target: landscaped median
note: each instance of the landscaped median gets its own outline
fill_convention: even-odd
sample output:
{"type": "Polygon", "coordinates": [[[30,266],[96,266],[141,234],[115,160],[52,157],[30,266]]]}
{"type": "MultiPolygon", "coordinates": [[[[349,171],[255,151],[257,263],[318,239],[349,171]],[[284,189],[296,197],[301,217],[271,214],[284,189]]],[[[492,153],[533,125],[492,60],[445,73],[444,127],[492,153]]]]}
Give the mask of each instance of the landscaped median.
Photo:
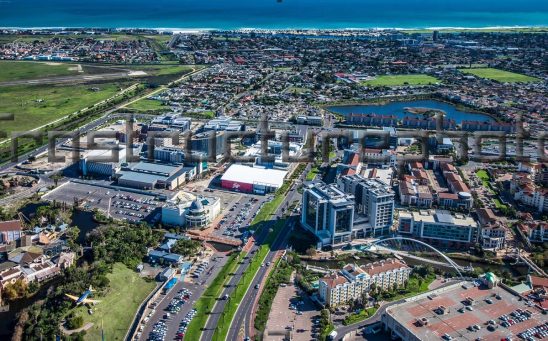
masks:
{"type": "Polygon", "coordinates": [[[258,304],[258,308],[254,323],[255,328],[261,333],[266,329],[266,325],[274,299],[278,291],[279,286],[283,283],[288,284],[290,283],[291,274],[294,270],[292,266],[282,259],[278,259],[274,267],[269,275],[265,286],[261,294],[258,304]]]}
{"type": "MultiPolygon", "coordinates": [[[[269,232],[263,244],[252,259],[249,266],[238,283],[235,290],[231,295],[226,305],[219,323],[216,328],[213,339],[223,339],[228,332],[234,315],[238,306],[250,285],[255,275],[268,254],[270,247],[285,224],[285,218],[277,221],[269,232]]],[[[185,335],[185,339],[194,340],[199,340],[201,336],[201,329],[206,325],[209,311],[211,310],[222,291],[224,284],[229,280],[229,274],[235,271],[240,260],[247,255],[247,252],[243,251],[229,259],[221,271],[194,305],[198,312],[190,324],[185,335]]],[[[256,234],[260,234],[260,229],[268,227],[268,221],[282,203],[294,179],[300,175],[305,168],[305,164],[300,164],[295,170],[290,178],[276,193],[274,199],[263,206],[253,221],[251,225],[258,225],[256,234]]]]}
{"type": "Polygon", "coordinates": [[[215,304],[217,299],[221,293],[226,282],[230,277],[230,273],[234,272],[239,262],[243,255],[243,253],[236,253],[231,255],[219,273],[208,287],[196,302],[193,307],[197,309],[197,313],[190,323],[185,335],[185,339],[192,340],[199,340],[201,335],[201,330],[206,324],[209,312],[215,304]]]}
{"type": "Polygon", "coordinates": [[[244,273],[230,297],[226,305],[215,331],[213,338],[213,340],[224,340],[232,323],[233,318],[237,311],[239,306],[243,299],[261,265],[263,263],[269,252],[272,244],[281,230],[285,225],[285,219],[281,220],[278,220],[268,235],[263,245],[258,250],[254,257],[251,260],[250,264],[244,273]]]}

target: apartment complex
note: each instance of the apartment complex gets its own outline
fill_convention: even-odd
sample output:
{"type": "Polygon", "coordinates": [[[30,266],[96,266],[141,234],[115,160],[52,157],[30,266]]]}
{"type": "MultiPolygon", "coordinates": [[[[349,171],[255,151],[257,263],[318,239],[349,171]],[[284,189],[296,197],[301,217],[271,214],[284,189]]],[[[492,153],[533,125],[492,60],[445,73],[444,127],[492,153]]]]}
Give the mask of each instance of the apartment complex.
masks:
{"type": "Polygon", "coordinates": [[[341,176],[338,180],[339,189],[354,196],[356,213],[365,217],[366,222],[362,228],[364,236],[372,236],[376,237],[388,234],[393,222],[394,204],[394,200],[395,194],[389,185],[378,179],[369,179],[357,174],[341,176]]]}
{"type": "Polygon", "coordinates": [[[401,235],[405,235],[422,240],[433,246],[438,247],[456,249],[468,247],[472,246],[478,239],[479,227],[477,222],[469,216],[462,214],[451,214],[451,212],[444,210],[422,210],[420,211],[402,211],[399,215],[399,224],[398,231],[401,235]]]}
{"type": "Polygon", "coordinates": [[[501,249],[505,247],[506,243],[506,239],[507,229],[497,217],[491,209],[487,208],[481,208],[476,210],[481,229],[480,239],[483,249],[496,251],[501,249]]]}
{"type": "Polygon", "coordinates": [[[340,272],[325,277],[319,280],[319,296],[322,303],[331,307],[334,307],[346,304],[353,300],[359,299],[366,293],[370,291],[372,283],[380,290],[386,290],[394,286],[401,286],[407,281],[411,272],[411,268],[401,261],[394,259],[389,259],[377,262],[361,266],[354,264],[348,264],[342,268],[340,272]]]}

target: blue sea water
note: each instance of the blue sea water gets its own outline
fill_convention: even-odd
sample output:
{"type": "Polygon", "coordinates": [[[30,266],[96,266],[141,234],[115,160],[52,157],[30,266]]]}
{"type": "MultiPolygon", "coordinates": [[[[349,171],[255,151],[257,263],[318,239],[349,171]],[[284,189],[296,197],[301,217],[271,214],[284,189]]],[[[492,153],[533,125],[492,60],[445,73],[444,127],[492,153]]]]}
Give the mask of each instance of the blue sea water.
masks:
{"type": "Polygon", "coordinates": [[[228,29],[251,28],[276,29],[306,28],[327,29],[356,28],[413,28],[436,27],[483,27],[506,26],[548,26],[548,1],[542,0],[323,0],[141,0],[0,0],[0,27],[117,27],[204,29],[228,29]]]}

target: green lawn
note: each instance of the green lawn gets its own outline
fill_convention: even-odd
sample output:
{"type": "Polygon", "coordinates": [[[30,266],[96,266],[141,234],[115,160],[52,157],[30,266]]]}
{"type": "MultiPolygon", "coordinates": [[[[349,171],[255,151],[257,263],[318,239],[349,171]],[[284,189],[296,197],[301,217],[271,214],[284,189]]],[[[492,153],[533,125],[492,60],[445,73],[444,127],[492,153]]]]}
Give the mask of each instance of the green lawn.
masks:
{"type": "Polygon", "coordinates": [[[461,72],[483,78],[494,80],[500,82],[513,82],[511,83],[520,82],[533,82],[540,81],[539,79],[525,75],[502,70],[497,69],[493,68],[473,68],[469,69],[459,69],[461,72]]]}
{"type": "Polygon", "coordinates": [[[500,199],[496,198],[494,198],[493,201],[495,203],[495,207],[500,210],[506,210],[508,207],[502,203],[500,199]]]}
{"type": "Polygon", "coordinates": [[[314,180],[318,173],[319,173],[319,169],[317,167],[313,167],[310,171],[310,172],[307,173],[306,177],[306,181],[310,181],[314,180]]]}
{"type": "Polygon", "coordinates": [[[54,120],[90,106],[114,95],[119,91],[121,87],[127,87],[129,83],[106,83],[102,84],[73,85],[69,86],[26,86],[4,87],[0,88],[0,113],[14,113],[14,121],[6,121],[2,123],[2,130],[7,132],[28,130],[48,123],[54,120]],[[98,88],[98,91],[91,90],[91,88],[98,88]]]}
{"type": "Polygon", "coordinates": [[[363,85],[377,87],[382,86],[386,86],[390,87],[394,86],[417,85],[426,85],[430,84],[439,83],[439,81],[437,78],[424,74],[408,74],[406,75],[387,75],[379,76],[372,80],[364,81],[361,84],[363,85]]]}
{"type": "Polygon", "coordinates": [[[0,63],[0,82],[44,78],[56,76],[78,75],[77,64],[37,62],[29,61],[8,61],[2,60],[0,63]]]}
{"type": "Polygon", "coordinates": [[[107,276],[110,281],[110,286],[108,294],[103,297],[92,297],[102,301],[94,307],[94,315],[89,315],[87,311],[87,307],[82,306],[76,309],[75,313],[84,317],[84,324],[90,322],[94,325],[86,332],[85,339],[90,340],[101,340],[101,325],[103,325],[106,340],[123,340],[124,337],[132,321],[135,313],[140,305],[156,286],[155,282],[151,281],[147,281],[139,276],[135,271],[129,269],[124,265],[120,263],[116,263],[113,267],[113,272],[107,276]]]}
{"type": "Polygon", "coordinates": [[[490,191],[490,193],[494,194],[496,193],[491,185],[491,182],[490,177],[486,170],[482,169],[476,172],[477,175],[481,181],[483,186],[490,191]]]}
{"type": "Polygon", "coordinates": [[[168,106],[164,105],[161,101],[148,99],[145,98],[138,101],[131,104],[131,105],[127,106],[128,109],[133,109],[139,111],[171,111],[170,106],[168,106]]]}
{"type": "Polygon", "coordinates": [[[356,323],[364,320],[374,315],[378,308],[372,307],[369,308],[360,310],[358,313],[354,313],[350,315],[347,316],[343,321],[343,325],[348,325],[356,323]]]}

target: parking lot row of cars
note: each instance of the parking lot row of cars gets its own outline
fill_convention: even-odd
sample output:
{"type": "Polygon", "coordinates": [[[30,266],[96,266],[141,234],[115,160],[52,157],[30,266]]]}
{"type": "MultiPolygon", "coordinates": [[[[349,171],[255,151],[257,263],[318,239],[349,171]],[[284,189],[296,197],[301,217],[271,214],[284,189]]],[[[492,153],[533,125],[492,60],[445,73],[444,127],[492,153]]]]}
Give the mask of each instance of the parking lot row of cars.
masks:
{"type": "Polygon", "coordinates": [[[178,330],[176,336],[176,340],[183,340],[188,327],[188,326],[198,311],[194,308],[186,314],[185,318],[181,322],[178,330]]]}
{"type": "Polygon", "coordinates": [[[548,322],[545,323],[535,327],[530,328],[516,335],[522,339],[529,341],[533,341],[537,339],[534,338],[540,339],[543,339],[547,337],[548,337],[548,322]]]}
{"type": "Polygon", "coordinates": [[[200,263],[196,268],[193,273],[192,277],[197,278],[199,278],[203,272],[207,267],[209,264],[209,262],[207,261],[203,261],[205,262],[200,263]]]}
{"type": "Polygon", "coordinates": [[[166,310],[172,314],[176,314],[180,312],[181,308],[191,296],[191,292],[187,289],[182,289],[170,302],[166,309],[166,310]]]}
{"type": "MultiPolygon", "coordinates": [[[[245,222],[254,218],[260,208],[251,215],[251,213],[254,203],[259,200],[255,198],[250,198],[248,202],[240,205],[244,205],[233,220],[226,218],[222,219],[217,227],[218,230],[224,228],[222,235],[231,237],[239,238],[243,229],[247,227],[245,222]]],[[[240,203],[235,203],[230,209],[229,211],[235,211],[239,207],[240,203]]]]}
{"type": "Polygon", "coordinates": [[[513,325],[527,320],[531,318],[532,314],[532,312],[528,310],[517,309],[509,314],[509,316],[505,314],[505,315],[500,316],[499,319],[502,320],[501,325],[504,327],[509,327],[513,325]]]}

